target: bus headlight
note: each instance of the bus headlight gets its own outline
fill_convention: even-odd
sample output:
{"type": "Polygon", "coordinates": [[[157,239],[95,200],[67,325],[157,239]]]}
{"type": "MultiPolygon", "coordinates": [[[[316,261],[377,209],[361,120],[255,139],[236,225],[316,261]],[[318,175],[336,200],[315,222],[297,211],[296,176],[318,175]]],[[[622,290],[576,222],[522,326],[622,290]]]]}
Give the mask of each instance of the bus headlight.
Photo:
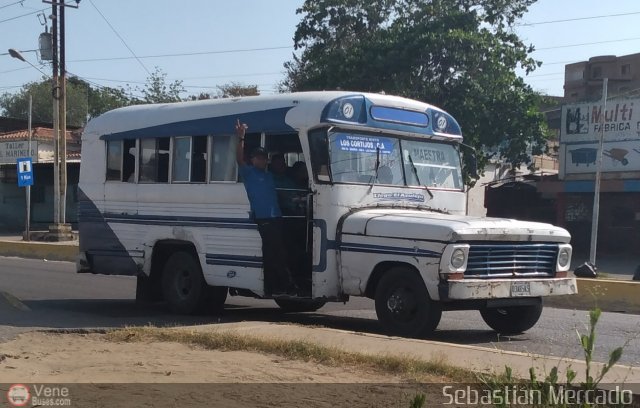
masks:
{"type": "Polygon", "coordinates": [[[557,267],[558,271],[567,271],[570,267],[571,261],[572,249],[571,245],[567,244],[560,244],[557,259],[557,267]]]}
{"type": "Polygon", "coordinates": [[[452,267],[455,269],[459,269],[463,267],[465,263],[466,259],[466,255],[465,251],[461,248],[456,248],[453,252],[451,256],[450,262],[452,267]]]}
{"type": "Polygon", "coordinates": [[[440,277],[445,280],[458,279],[463,279],[467,264],[469,248],[469,244],[463,243],[457,243],[453,244],[450,244],[445,247],[440,260],[440,277]]]}

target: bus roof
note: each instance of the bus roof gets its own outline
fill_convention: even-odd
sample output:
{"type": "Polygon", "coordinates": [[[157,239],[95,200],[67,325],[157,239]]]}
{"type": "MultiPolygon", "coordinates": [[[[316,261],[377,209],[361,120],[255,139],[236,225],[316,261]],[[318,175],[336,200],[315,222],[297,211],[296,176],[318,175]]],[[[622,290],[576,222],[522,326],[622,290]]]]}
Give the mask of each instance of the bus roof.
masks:
{"type": "Polygon", "coordinates": [[[409,133],[458,139],[462,138],[460,127],[453,117],[433,105],[400,97],[380,94],[340,91],[322,91],[229,98],[161,104],[138,105],[115,109],[91,120],[84,131],[83,140],[99,138],[107,140],[177,136],[191,136],[218,133],[228,134],[233,133],[236,120],[249,124],[249,131],[271,133],[287,133],[322,124],[331,124],[369,128],[377,128],[409,133]]]}

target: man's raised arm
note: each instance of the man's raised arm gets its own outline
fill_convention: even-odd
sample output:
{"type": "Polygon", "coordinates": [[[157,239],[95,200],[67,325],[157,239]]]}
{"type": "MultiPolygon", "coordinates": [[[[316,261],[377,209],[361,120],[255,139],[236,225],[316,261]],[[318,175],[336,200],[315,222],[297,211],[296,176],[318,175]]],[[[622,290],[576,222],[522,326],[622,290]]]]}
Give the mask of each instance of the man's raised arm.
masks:
{"type": "Polygon", "coordinates": [[[236,158],[238,165],[241,166],[245,164],[244,155],[244,141],[246,130],[248,127],[246,124],[242,123],[241,124],[238,118],[235,128],[237,137],[237,141],[236,158]]]}

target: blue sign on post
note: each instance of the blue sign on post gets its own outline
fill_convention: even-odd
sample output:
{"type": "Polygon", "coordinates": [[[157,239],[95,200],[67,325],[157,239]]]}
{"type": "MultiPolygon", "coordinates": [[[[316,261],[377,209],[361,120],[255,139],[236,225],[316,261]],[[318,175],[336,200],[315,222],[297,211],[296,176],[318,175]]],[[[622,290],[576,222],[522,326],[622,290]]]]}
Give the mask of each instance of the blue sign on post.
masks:
{"type": "Polygon", "coordinates": [[[17,162],[18,187],[32,186],[34,181],[32,162],[32,158],[18,158],[17,162]]]}

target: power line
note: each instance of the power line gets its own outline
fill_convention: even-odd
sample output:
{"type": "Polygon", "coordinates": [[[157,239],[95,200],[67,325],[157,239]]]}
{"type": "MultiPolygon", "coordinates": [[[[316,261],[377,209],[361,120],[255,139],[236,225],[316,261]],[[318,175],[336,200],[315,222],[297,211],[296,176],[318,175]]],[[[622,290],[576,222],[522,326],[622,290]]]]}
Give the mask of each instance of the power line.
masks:
{"type": "MultiPolygon", "coordinates": [[[[283,49],[291,49],[293,46],[280,46],[276,47],[269,47],[246,49],[241,49],[221,50],[211,51],[195,52],[185,53],[163,54],[141,56],[135,57],[140,59],[175,57],[185,56],[206,55],[214,54],[235,53],[246,52],[263,51],[283,49]]],[[[94,62],[103,61],[126,60],[133,59],[134,57],[111,57],[109,58],[81,59],[69,61],[72,62],[94,62]]]]}
{"type": "MultiPolygon", "coordinates": [[[[67,71],[68,74],[73,76],[86,82],[89,84],[101,89],[114,89],[99,84],[88,79],[67,71]]],[[[143,96],[124,91],[122,88],[117,89],[121,91],[124,93],[124,94],[132,98],[137,99],[143,99],[143,96]]]]}
{"type": "Polygon", "coordinates": [[[17,1],[13,3],[12,3],[2,6],[0,6],[0,9],[3,9],[14,5],[23,3],[24,0],[19,0],[21,1],[17,1]]]}
{"type": "Polygon", "coordinates": [[[527,78],[536,77],[550,76],[559,75],[563,75],[566,73],[562,72],[553,72],[555,73],[540,74],[528,75],[526,76],[527,78]]]}
{"type": "Polygon", "coordinates": [[[39,13],[43,11],[48,10],[48,8],[42,8],[44,9],[39,9],[35,11],[28,13],[12,17],[7,19],[1,20],[0,19],[0,23],[2,23],[14,20],[20,18],[28,16],[39,13]]]}
{"type": "MultiPolygon", "coordinates": [[[[170,79],[171,80],[177,80],[184,81],[182,80],[205,79],[225,78],[242,77],[262,76],[269,75],[279,75],[283,73],[278,72],[276,73],[257,73],[235,74],[230,74],[211,76],[194,77],[190,77],[170,79]]],[[[137,81],[133,80],[127,80],[115,79],[92,77],[85,77],[89,79],[103,81],[120,83],[124,83],[145,84],[146,82],[137,81]]]]}
{"type": "Polygon", "coordinates": [[[29,66],[26,67],[24,67],[10,70],[4,71],[0,71],[0,75],[1,74],[13,72],[25,70],[30,69],[32,68],[29,66]]]}
{"type": "Polygon", "coordinates": [[[149,75],[151,75],[151,73],[143,63],[136,55],[132,49],[131,49],[123,38],[116,30],[107,19],[99,9],[95,5],[92,0],[89,0],[89,2],[100,15],[107,24],[116,35],[142,67],[147,73],[149,75]]]}
{"type": "Polygon", "coordinates": [[[640,10],[636,12],[632,12],[615,14],[602,15],[583,17],[567,19],[555,20],[546,21],[529,23],[524,23],[516,24],[516,26],[528,26],[548,24],[576,21],[595,19],[607,18],[614,17],[620,17],[624,16],[640,14],[640,10]]]}
{"type": "Polygon", "coordinates": [[[535,49],[534,52],[537,51],[553,49],[566,48],[582,46],[588,45],[592,45],[610,43],[628,41],[636,40],[640,40],[640,37],[636,37],[632,38],[620,39],[595,42],[575,44],[564,45],[548,47],[540,48],[535,49]]]}

